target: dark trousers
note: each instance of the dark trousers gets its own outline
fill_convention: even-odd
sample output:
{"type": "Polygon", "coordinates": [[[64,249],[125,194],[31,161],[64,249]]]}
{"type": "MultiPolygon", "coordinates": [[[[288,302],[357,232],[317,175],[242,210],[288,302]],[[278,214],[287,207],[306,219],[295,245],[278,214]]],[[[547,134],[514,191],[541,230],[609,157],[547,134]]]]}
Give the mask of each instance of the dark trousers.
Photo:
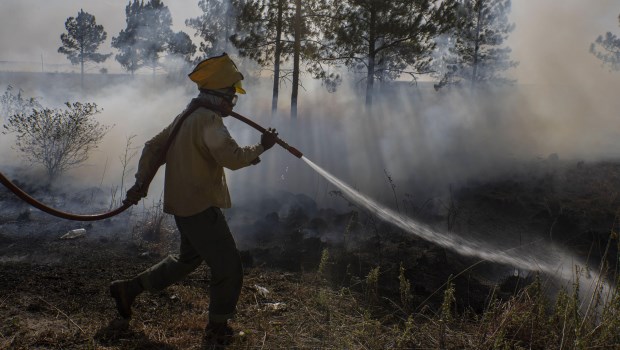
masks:
{"type": "Polygon", "coordinates": [[[197,268],[204,260],[211,271],[209,319],[214,322],[223,322],[233,317],[241,290],[243,277],[241,261],[234,239],[220,209],[213,206],[200,213],[189,217],[174,217],[181,236],[180,254],[170,256],[143,272],[138,276],[145,290],[150,291],[160,290],[182,279],[197,268]]]}

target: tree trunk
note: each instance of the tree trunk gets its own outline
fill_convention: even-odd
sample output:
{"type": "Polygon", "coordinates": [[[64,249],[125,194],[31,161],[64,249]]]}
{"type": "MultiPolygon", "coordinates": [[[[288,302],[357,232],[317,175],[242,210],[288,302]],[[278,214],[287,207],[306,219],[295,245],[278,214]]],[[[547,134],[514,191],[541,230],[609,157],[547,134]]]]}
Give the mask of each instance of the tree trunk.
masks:
{"type": "Polygon", "coordinates": [[[131,54],[133,55],[131,59],[131,75],[132,79],[134,79],[134,75],[136,70],[137,70],[137,63],[135,57],[136,53],[134,52],[131,54]]]}
{"type": "Polygon", "coordinates": [[[477,19],[476,34],[474,44],[474,52],[473,57],[472,68],[471,89],[475,86],[477,78],[478,70],[478,55],[480,47],[480,34],[482,23],[482,10],[484,6],[484,0],[479,0],[478,5],[477,19]]]}
{"type": "Polygon", "coordinates": [[[301,0],[295,0],[296,9],[295,20],[295,33],[294,50],[293,73],[292,85],[291,106],[291,118],[297,118],[297,108],[298,94],[300,67],[299,69],[300,62],[301,40],[301,30],[302,26],[301,19],[301,0]]]}
{"type": "Polygon", "coordinates": [[[369,36],[368,59],[367,75],[366,98],[366,107],[368,108],[372,107],[372,103],[374,82],[374,77],[375,63],[376,53],[375,48],[376,42],[375,33],[376,13],[375,9],[371,7],[370,11],[369,36]]]}
{"type": "Polygon", "coordinates": [[[225,34],[224,43],[224,52],[228,52],[229,48],[229,40],[231,29],[232,5],[230,1],[226,1],[226,7],[224,24],[225,28],[225,31],[224,36],[225,34]]]}
{"type": "Polygon", "coordinates": [[[79,32],[78,43],[80,50],[80,68],[81,68],[80,72],[81,76],[80,75],[81,89],[83,92],[84,88],[84,58],[85,36],[86,26],[84,22],[84,17],[79,15],[83,14],[83,9],[81,9],[77,19],[78,23],[77,22],[79,32]]]}
{"type": "Polygon", "coordinates": [[[276,38],[275,42],[274,65],[274,78],[272,100],[272,107],[271,111],[273,116],[277,112],[278,102],[279,89],[280,69],[280,64],[282,47],[281,38],[283,23],[283,4],[284,0],[278,0],[278,14],[276,26],[276,38]]]}
{"type": "Polygon", "coordinates": [[[84,60],[82,57],[81,62],[81,88],[83,91],[84,87],[84,60]]]}
{"type": "Polygon", "coordinates": [[[84,51],[82,47],[81,50],[80,58],[81,70],[81,89],[84,90],[84,51]]]}

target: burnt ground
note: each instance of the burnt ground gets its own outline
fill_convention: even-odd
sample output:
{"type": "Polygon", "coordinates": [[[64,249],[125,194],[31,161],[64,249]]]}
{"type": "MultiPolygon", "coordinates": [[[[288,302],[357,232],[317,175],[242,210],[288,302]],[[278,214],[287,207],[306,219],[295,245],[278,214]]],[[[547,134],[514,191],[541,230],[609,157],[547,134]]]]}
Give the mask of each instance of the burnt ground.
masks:
{"type": "MultiPolygon", "coordinates": [[[[286,211],[275,209],[256,219],[239,223],[235,218],[244,208],[226,213],[238,238],[246,271],[244,289],[233,326],[239,331],[231,348],[394,348],[398,337],[407,327],[406,318],[413,313],[427,313],[430,320],[441,307],[446,283],[450,278],[455,287],[455,307],[459,312],[482,313],[492,294],[506,300],[531,281],[533,274],[524,271],[517,277],[513,276],[514,268],[462,257],[428,242],[421,241],[370,216],[360,207],[341,212],[319,207],[304,195],[283,194],[286,211]],[[401,265],[412,295],[402,299],[401,265]],[[380,272],[374,286],[367,276],[377,266],[380,272]]],[[[169,218],[161,218],[155,207],[142,214],[130,213],[108,220],[86,224],[63,221],[29,209],[4,189],[0,191],[0,349],[202,349],[202,335],[207,317],[209,275],[203,266],[183,281],[159,293],[138,297],[131,322],[119,320],[107,289],[110,281],[134,275],[176,250],[178,239],[169,218]],[[60,239],[60,235],[77,228],[86,228],[86,236],[69,240],[60,239]]],[[[612,279],[617,261],[617,214],[620,207],[620,162],[582,163],[548,159],[535,162],[499,178],[467,184],[440,198],[416,200],[403,194],[403,212],[437,229],[488,240],[507,245],[535,238],[555,243],[586,259],[593,267],[606,260],[612,279]]],[[[26,188],[60,206],[68,195],[48,195],[46,189],[26,188]]],[[[438,344],[434,335],[421,332],[419,344],[437,348],[438,344]]]]}

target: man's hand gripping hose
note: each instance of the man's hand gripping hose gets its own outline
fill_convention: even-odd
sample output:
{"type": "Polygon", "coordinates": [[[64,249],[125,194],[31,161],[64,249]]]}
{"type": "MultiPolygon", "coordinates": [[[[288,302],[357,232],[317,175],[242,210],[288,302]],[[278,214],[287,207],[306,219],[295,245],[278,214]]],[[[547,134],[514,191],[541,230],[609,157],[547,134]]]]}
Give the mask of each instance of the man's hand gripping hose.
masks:
{"type": "MultiPolygon", "coordinates": [[[[145,196],[144,189],[146,189],[155,175],[156,169],[143,184],[137,184],[130,188],[127,194],[127,198],[123,201],[123,205],[112,211],[99,214],[87,215],[83,215],[64,212],[50,207],[40,202],[29,195],[9,180],[5,175],[0,172],[0,183],[10,190],[21,199],[40,210],[57,217],[69,220],[78,221],[96,221],[106,219],[118,215],[133,205],[138,203],[141,198],[145,196]]],[[[183,121],[197,109],[202,107],[217,111],[235,118],[247,124],[262,133],[261,142],[265,149],[269,149],[276,143],[298,158],[302,158],[303,154],[295,148],[289,145],[278,137],[278,134],[271,129],[268,130],[249,119],[235,112],[229,110],[225,110],[218,106],[204,102],[200,102],[189,106],[186,111],[182,114],[172,131],[161,155],[160,164],[163,164],[167,152],[183,121]]]]}

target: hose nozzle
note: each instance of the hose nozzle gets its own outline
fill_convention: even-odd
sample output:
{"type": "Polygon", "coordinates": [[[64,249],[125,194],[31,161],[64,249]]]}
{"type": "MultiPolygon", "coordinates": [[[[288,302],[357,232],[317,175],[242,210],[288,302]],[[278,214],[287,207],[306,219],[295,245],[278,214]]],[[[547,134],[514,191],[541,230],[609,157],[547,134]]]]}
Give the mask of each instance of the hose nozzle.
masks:
{"type": "Polygon", "coordinates": [[[295,156],[302,159],[303,155],[300,151],[295,148],[291,146],[288,148],[287,149],[288,151],[295,156]]]}
{"type": "Polygon", "coordinates": [[[303,156],[303,154],[298,150],[295,147],[291,146],[284,141],[278,138],[276,142],[277,143],[292,154],[296,157],[298,158],[302,158],[303,156]]]}

